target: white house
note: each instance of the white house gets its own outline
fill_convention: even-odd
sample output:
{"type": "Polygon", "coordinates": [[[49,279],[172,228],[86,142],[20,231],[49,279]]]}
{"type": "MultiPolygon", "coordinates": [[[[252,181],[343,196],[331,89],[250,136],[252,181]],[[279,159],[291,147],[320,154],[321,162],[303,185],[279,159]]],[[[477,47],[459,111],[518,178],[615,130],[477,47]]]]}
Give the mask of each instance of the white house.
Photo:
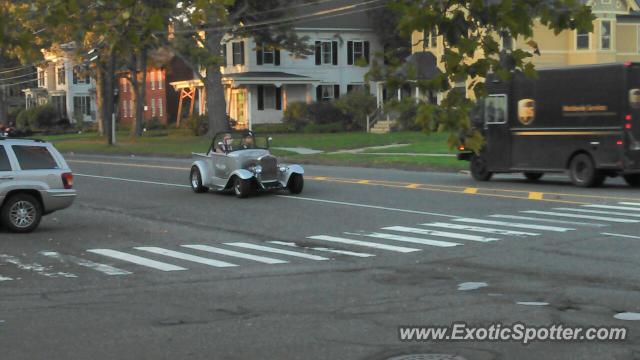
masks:
{"type": "Polygon", "coordinates": [[[96,118],[95,83],[82,66],[75,63],[73,57],[75,46],[71,43],[62,45],[44,53],[45,61],[44,65],[37,67],[37,87],[23,90],[26,100],[26,108],[44,104],[50,103],[56,108],[61,119],[65,118],[73,122],[81,116],[84,121],[94,122],[96,118]]]}
{"type": "MultiPolygon", "coordinates": [[[[238,122],[238,128],[251,128],[253,124],[277,123],[282,121],[284,110],[293,102],[329,101],[356,89],[370,89],[365,83],[365,75],[370,69],[369,65],[374,55],[382,50],[366,12],[352,12],[344,15],[325,17],[319,16],[296,22],[294,28],[299,37],[307,37],[312,51],[311,55],[304,57],[296,56],[287,51],[261,47],[252,38],[240,39],[229,39],[223,47],[226,64],[222,69],[228,115],[238,122]]],[[[304,10],[307,14],[355,3],[355,1],[339,0],[324,4],[317,4],[304,10]]],[[[194,82],[179,82],[171,84],[177,89],[194,86],[194,82]]]]}

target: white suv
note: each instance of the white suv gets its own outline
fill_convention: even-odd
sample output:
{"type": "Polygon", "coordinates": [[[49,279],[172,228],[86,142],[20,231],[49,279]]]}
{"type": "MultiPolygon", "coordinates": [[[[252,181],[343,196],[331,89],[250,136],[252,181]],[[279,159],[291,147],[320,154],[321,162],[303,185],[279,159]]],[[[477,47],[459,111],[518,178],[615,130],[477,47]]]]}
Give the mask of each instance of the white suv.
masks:
{"type": "Polygon", "coordinates": [[[38,140],[0,138],[0,223],[10,231],[22,233],[31,232],[37,228],[42,216],[69,207],[76,197],[76,193],[73,189],[73,175],[61,154],[49,143],[38,140]]]}

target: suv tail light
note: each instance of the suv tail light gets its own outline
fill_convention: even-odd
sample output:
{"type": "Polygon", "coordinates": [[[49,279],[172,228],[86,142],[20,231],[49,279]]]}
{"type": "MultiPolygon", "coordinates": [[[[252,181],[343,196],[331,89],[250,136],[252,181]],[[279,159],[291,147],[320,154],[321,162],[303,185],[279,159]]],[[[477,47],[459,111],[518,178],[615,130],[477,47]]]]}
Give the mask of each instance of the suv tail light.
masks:
{"type": "Polygon", "coordinates": [[[73,174],[71,173],[63,173],[61,176],[64,188],[67,189],[72,189],[73,187],[73,174]]]}

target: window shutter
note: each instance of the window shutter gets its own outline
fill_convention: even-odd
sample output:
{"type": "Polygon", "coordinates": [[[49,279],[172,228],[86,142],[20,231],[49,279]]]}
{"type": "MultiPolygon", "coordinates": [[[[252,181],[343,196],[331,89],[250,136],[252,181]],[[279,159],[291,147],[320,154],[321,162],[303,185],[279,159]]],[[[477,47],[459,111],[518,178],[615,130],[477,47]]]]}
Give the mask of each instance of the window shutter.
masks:
{"type": "Polygon", "coordinates": [[[263,49],[260,47],[256,49],[256,59],[257,65],[263,65],[263,49]]]}
{"type": "Polygon", "coordinates": [[[353,60],[353,41],[348,41],[347,45],[348,57],[348,65],[353,65],[354,61],[353,60]]]}
{"type": "Polygon", "coordinates": [[[222,45],[222,50],[223,64],[226,68],[228,66],[227,53],[227,44],[225,43],[223,44],[222,45]]]}
{"type": "Polygon", "coordinates": [[[339,99],[340,95],[340,85],[334,85],[334,97],[335,99],[339,99]]]}
{"type": "Polygon", "coordinates": [[[282,87],[276,87],[275,92],[276,110],[282,110],[282,87]]]}
{"type": "Polygon", "coordinates": [[[275,52],[275,57],[274,62],[276,66],[279,66],[280,64],[280,50],[276,49],[275,52]]]}
{"type": "Polygon", "coordinates": [[[316,94],[317,100],[318,102],[322,101],[322,86],[320,85],[316,87],[316,94]]]}
{"type": "Polygon", "coordinates": [[[338,43],[337,41],[333,41],[332,44],[333,66],[334,65],[338,65],[338,43]]]}
{"type": "Polygon", "coordinates": [[[257,86],[258,96],[258,110],[264,110],[264,85],[259,85],[257,86]]]}
{"type": "Polygon", "coordinates": [[[322,46],[320,41],[316,41],[315,44],[315,64],[317,65],[321,65],[321,50],[322,46]]]}
{"type": "Polygon", "coordinates": [[[241,54],[240,65],[244,65],[245,63],[245,43],[246,42],[242,41],[240,43],[241,50],[241,54]]]}
{"type": "Polygon", "coordinates": [[[367,65],[368,64],[370,63],[370,43],[369,41],[365,41],[364,44],[364,54],[367,65]]]}

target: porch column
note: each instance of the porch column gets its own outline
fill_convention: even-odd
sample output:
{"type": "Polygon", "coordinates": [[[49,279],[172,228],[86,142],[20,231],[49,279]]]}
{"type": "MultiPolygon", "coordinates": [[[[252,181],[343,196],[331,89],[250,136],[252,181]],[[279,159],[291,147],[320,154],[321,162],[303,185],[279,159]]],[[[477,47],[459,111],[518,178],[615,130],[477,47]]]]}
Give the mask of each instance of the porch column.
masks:
{"type": "Polygon", "coordinates": [[[247,105],[246,103],[247,109],[247,114],[248,128],[251,132],[252,130],[252,122],[253,124],[252,117],[252,87],[251,85],[247,85],[247,105]]]}
{"type": "Polygon", "coordinates": [[[307,104],[311,104],[312,102],[312,96],[313,90],[316,88],[312,85],[314,84],[307,84],[306,88],[306,102],[307,104]]]}
{"type": "Polygon", "coordinates": [[[416,86],[415,99],[416,104],[418,104],[420,101],[420,90],[419,86],[416,86]]]}
{"type": "Polygon", "coordinates": [[[397,93],[397,97],[398,101],[401,101],[402,99],[402,87],[400,87],[399,89],[398,87],[397,93]]]}
{"type": "Polygon", "coordinates": [[[376,82],[376,95],[377,107],[382,109],[384,101],[383,96],[383,84],[380,82],[376,82]]]}

